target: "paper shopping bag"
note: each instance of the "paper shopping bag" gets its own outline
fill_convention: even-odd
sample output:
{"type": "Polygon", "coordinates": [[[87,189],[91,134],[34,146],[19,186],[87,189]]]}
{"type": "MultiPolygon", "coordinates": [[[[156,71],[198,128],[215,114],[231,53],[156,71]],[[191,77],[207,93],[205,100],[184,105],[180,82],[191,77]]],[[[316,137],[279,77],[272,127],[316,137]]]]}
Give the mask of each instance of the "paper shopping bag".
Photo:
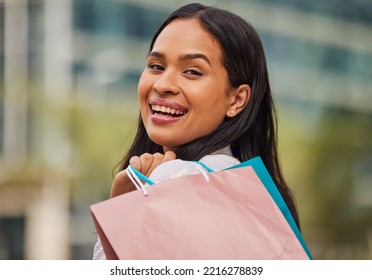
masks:
{"type": "Polygon", "coordinates": [[[294,233],[303,247],[307,254],[310,259],[312,259],[312,255],[295,221],[292,216],[290,211],[274,182],[262,160],[261,157],[258,156],[251,159],[229,168],[228,169],[240,168],[246,166],[252,166],[252,167],[263,184],[281,211],[284,216],[291,227],[294,233]]]}
{"type": "Polygon", "coordinates": [[[141,191],[133,191],[91,206],[92,215],[107,258],[112,259],[309,259],[309,256],[280,209],[256,173],[252,166],[243,166],[238,168],[210,173],[208,183],[201,174],[178,177],[152,186],[148,188],[148,196],[144,196],[141,191]]]}

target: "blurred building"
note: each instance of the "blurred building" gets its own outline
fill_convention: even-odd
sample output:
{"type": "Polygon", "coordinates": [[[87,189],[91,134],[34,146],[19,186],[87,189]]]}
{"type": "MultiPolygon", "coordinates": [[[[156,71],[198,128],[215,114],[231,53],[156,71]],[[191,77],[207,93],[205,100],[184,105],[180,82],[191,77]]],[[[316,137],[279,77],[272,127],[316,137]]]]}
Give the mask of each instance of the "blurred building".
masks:
{"type": "MultiPolygon", "coordinates": [[[[72,103],[78,102],[107,107],[115,100],[115,96],[126,95],[128,99],[133,98],[128,92],[135,92],[136,83],[143,68],[151,36],[162,21],[172,10],[189,1],[69,0],[0,0],[0,259],[89,259],[95,238],[89,212],[89,203],[71,195],[79,164],[75,158],[76,148],[72,117],[68,113],[72,103]]],[[[290,0],[244,0],[222,1],[201,1],[233,11],[250,21],[260,34],[266,51],[272,84],[279,106],[289,104],[293,111],[299,111],[299,116],[314,135],[325,110],[345,110],[352,115],[361,114],[371,120],[372,112],[372,6],[371,1],[357,0],[302,1],[290,0]],[[302,110],[304,105],[311,109],[302,110]],[[309,115],[301,116],[307,110],[309,115]]],[[[364,152],[368,156],[351,164],[354,169],[355,203],[369,213],[366,217],[372,212],[371,175],[371,149],[364,152]]],[[[372,243],[372,225],[366,227],[366,237],[372,243]]],[[[314,244],[313,248],[320,253],[322,244],[314,244]]],[[[318,253],[322,256],[334,256],[318,253]]]]}

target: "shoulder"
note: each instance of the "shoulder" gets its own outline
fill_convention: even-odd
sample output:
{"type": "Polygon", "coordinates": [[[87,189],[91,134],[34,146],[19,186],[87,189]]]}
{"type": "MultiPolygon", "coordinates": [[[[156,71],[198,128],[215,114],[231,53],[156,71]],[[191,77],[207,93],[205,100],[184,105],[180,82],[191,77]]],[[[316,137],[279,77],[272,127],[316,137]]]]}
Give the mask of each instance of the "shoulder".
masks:
{"type": "MultiPolygon", "coordinates": [[[[149,177],[149,179],[156,183],[157,183],[177,177],[186,175],[199,174],[200,170],[197,163],[193,162],[176,159],[161,164],[155,168],[149,177]]],[[[215,171],[221,170],[235,165],[240,163],[238,160],[230,155],[224,154],[215,153],[210,155],[205,156],[199,161],[206,165],[210,168],[215,171]]]]}
{"type": "Polygon", "coordinates": [[[216,171],[224,169],[231,167],[240,163],[240,161],[232,156],[227,154],[219,154],[218,153],[209,155],[203,157],[200,161],[212,169],[216,171]]]}
{"type": "Polygon", "coordinates": [[[176,159],[174,160],[168,161],[161,164],[155,168],[149,177],[149,179],[155,183],[157,183],[177,177],[187,175],[196,174],[200,173],[198,169],[195,165],[195,164],[189,161],[179,160],[181,159],[176,159]]]}

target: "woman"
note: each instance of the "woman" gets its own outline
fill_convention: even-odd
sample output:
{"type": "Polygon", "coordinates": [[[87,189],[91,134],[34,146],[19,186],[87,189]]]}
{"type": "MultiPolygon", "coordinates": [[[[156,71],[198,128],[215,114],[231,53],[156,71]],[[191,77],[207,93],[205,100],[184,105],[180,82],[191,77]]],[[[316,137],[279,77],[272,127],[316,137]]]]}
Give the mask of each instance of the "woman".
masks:
{"type": "MultiPolygon", "coordinates": [[[[298,226],[299,222],[293,197],[281,173],[277,151],[277,133],[276,114],[272,99],[264,52],[261,41],[252,26],[240,17],[228,11],[199,4],[189,4],[178,9],[168,17],[155,34],[151,43],[146,66],[140,78],[138,86],[138,94],[141,112],[136,136],[132,145],[122,161],[120,168],[122,171],[130,164],[156,183],[179,175],[199,173],[198,169],[188,161],[198,160],[217,170],[227,168],[256,156],[261,157],[280,191],[298,226]]],[[[116,175],[112,185],[111,198],[135,189],[124,170],[116,175]]],[[[94,259],[105,258],[99,241],[97,242],[94,259]]]]}

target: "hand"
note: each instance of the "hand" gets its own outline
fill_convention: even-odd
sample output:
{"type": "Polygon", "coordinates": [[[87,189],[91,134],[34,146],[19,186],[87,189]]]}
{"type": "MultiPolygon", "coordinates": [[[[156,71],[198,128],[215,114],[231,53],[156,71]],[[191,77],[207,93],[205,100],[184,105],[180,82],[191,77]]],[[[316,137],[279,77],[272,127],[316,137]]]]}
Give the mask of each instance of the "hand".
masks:
{"type": "MultiPolygon", "coordinates": [[[[167,151],[165,154],[157,153],[153,154],[145,153],[139,157],[135,156],[130,159],[130,165],[132,166],[147,177],[149,177],[152,172],[156,167],[162,163],[167,161],[176,159],[175,153],[171,151],[167,151]]],[[[121,170],[115,177],[112,184],[110,198],[135,190],[136,189],[134,185],[131,181],[127,175],[125,170],[121,170]]]]}

